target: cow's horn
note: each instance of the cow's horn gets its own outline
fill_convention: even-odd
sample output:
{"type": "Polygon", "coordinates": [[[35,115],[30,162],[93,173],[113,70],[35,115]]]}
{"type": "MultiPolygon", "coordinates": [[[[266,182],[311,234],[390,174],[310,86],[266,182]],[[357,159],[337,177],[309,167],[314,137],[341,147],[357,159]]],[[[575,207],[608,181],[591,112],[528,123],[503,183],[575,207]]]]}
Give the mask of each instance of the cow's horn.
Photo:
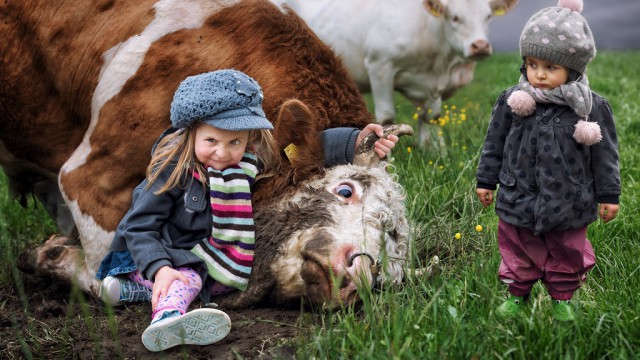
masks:
{"type": "Polygon", "coordinates": [[[414,270],[414,275],[420,277],[424,276],[425,277],[429,277],[433,275],[437,271],[439,264],[439,257],[435,254],[430,260],[428,266],[422,268],[418,268],[414,270]]]}
{"type": "MultiPolygon", "coordinates": [[[[361,142],[355,152],[353,164],[367,167],[371,167],[380,162],[380,158],[374,150],[374,144],[378,137],[374,132],[365,137],[361,142]]],[[[405,135],[413,135],[414,132],[412,127],[407,124],[395,124],[391,125],[383,125],[385,136],[393,134],[399,137],[405,135]]]]}

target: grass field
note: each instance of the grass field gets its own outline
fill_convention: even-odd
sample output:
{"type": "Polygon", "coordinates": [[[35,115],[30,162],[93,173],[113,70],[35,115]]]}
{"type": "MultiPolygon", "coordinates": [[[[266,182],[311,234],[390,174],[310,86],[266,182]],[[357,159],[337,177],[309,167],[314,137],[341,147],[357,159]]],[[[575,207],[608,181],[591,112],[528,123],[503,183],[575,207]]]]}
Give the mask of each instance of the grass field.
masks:
{"type": "MultiPolygon", "coordinates": [[[[418,149],[410,138],[402,139],[393,153],[394,170],[407,191],[407,209],[412,222],[415,254],[411,263],[416,267],[424,266],[433,255],[441,259],[436,273],[428,277],[408,276],[404,284],[373,293],[363,291],[364,302],[360,306],[324,315],[322,321],[305,325],[311,330],[293,342],[300,358],[311,359],[478,359],[483,358],[548,359],[640,359],[640,222],[636,220],[640,195],[640,121],[640,79],[636,74],[640,53],[636,52],[600,52],[589,68],[591,88],[609,100],[616,118],[620,149],[622,183],[621,212],[617,219],[606,225],[599,222],[591,224],[588,235],[596,251],[597,264],[573,300],[579,311],[577,321],[571,324],[557,323],[551,318],[549,298],[541,284],[534,287],[531,305],[522,319],[504,321],[496,317],[493,310],[505,299],[506,288],[498,280],[496,275],[499,262],[496,233],[497,219],[492,207],[484,210],[475,197],[475,170],[494,101],[502,90],[517,82],[519,62],[516,53],[496,54],[478,65],[474,82],[445,103],[448,116],[433,131],[447,146],[440,148],[418,149]]],[[[40,208],[23,209],[8,199],[5,179],[2,175],[0,185],[0,284],[6,284],[18,278],[15,268],[15,255],[30,242],[41,239],[56,229],[40,208]]],[[[414,125],[413,108],[398,96],[398,120],[414,125]]]]}

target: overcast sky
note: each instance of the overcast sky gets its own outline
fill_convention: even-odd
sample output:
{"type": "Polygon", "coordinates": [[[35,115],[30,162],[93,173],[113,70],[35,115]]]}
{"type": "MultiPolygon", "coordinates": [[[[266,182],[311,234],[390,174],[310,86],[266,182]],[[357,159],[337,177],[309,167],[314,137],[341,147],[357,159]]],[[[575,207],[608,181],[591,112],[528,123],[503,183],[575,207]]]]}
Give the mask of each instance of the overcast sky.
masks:
{"type": "MultiPolygon", "coordinates": [[[[613,49],[640,49],[640,0],[584,0],[584,9],[582,14],[586,19],[593,33],[598,50],[613,49]]],[[[490,24],[490,39],[495,51],[517,51],[520,34],[527,20],[536,12],[546,7],[557,5],[557,0],[520,0],[513,11],[501,17],[495,18],[490,24]]]]}

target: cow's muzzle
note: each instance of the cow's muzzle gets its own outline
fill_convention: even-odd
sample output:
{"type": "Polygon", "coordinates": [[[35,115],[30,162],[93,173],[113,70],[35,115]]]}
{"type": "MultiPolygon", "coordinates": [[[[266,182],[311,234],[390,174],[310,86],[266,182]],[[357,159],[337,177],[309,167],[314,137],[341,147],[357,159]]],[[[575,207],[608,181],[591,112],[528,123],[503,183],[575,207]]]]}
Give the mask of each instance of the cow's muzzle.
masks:
{"type": "Polygon", "coordinates": [[[369,258],[371,262],[370,270],[372,277],[372,281],[371,285],[372,289],[376,288],[378,284],[377,278],[381,271],[380,262],[374,259],[372,255],[368,253],[364,252],[358,252],[353,254],[348,258],[347,263],[348,266],[351,267],[355,258],[359,256],[365,256],[369,258]]]}

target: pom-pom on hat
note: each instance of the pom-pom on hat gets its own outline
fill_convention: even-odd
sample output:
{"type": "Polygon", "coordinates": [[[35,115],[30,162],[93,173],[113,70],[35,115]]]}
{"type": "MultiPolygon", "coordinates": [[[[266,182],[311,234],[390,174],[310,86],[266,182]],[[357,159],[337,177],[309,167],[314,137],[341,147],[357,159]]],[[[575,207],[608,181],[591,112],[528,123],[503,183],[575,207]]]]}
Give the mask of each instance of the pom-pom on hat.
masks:
{"type": "Polygon", "coordinates": [[[170,117],[173,127],[179,129],[189,127],[198,121],[205,123],[220,129],[236,131],[241,130],[266,129],[273,129],[272,125],[268,120],[262,108],[263,93],[260,87],[256,81],[242,72],[235,70],[219,70],[188,77],[180,83],[174,95],[170,110],[170,117]]]}
{"type": "Polygon", "coordinates": [[[550,7],[540,10],[529,19],[524,28],[520,38],[520,53],[522,57],[531,56],[562,65],[583,74],[587,66],[597,54],[593,35],[587,22],[581,14],[583,7],[583,0],[559,0],[557,7],[550,7]]]}

